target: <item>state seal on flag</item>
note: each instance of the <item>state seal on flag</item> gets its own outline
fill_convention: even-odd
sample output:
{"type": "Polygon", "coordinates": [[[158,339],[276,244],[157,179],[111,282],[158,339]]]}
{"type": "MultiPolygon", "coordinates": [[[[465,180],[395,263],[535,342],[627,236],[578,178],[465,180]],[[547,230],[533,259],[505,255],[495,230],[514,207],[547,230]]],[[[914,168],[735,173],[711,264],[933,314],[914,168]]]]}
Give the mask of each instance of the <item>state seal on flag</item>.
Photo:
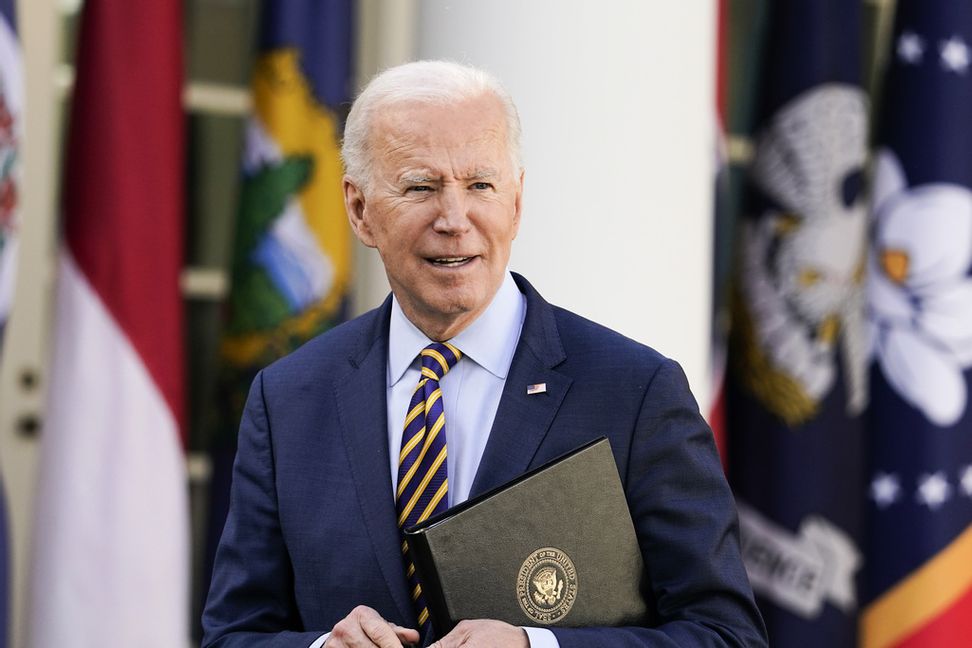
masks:
{"type": "Polygon", "coordinates": [[[837,382],[838,373],[843,369],[848,413],[862,412],[868,397],[863,281],[866,257],[867,215],[861,184],[866,153],[867,107],[865,94],[857,87],[831,83],[811,88],[781,107],[760,137],[753,165],[753,180],[767,206],[743,224],[742,276],[733,299],[735,370],[748,390],[769,410],[792,426],[816,417],[820,403],[837,382]]]}

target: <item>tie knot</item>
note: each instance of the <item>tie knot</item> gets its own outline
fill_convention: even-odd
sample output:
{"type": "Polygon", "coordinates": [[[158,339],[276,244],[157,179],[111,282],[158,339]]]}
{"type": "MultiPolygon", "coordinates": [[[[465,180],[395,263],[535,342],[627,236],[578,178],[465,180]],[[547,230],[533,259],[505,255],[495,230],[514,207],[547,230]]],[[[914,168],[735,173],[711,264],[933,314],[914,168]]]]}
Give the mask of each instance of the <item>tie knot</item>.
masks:
{"type": "Polygon", "coordinates": [[[422,375],[438,382],[459,360],[463,354],[454,346],[448,343],[440,343],[434,342],[421,351],[422,375]]]}

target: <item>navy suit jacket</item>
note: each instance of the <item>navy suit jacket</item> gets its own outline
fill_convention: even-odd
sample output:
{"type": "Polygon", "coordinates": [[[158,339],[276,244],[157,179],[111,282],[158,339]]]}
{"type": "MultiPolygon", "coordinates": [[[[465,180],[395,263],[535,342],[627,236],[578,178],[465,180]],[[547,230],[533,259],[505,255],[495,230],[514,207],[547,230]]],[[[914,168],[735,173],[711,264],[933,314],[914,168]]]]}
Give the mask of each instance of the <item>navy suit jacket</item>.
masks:
{"type": "MultiPolygon", "coordinates": [[[[229,514],[219,548],[204,618],[204,646],[281,646],[305,648],[361,603],[376,609],[385,619],[410,628],[417,625],[406,584],[389,469],[386,410],[386,376],[390,297],[381,307],[324,334],[262,371],[253,382],[241,424],[229,514]]],[[[553,629],[562,647],[691,646],[763,646],[765,633],[740,557],[735,509],[707,426],[701,418],[680,366],[649,348],[544,301],[525,279],[514,276],[527,301],[526,317],[493,426],[471,492],[472,497],[604,434],[610,439],[638,536],[656,609],[656,627],[553,629]],[[526,385],[546,383],[546,393],[527,396],[526,385]]]]}

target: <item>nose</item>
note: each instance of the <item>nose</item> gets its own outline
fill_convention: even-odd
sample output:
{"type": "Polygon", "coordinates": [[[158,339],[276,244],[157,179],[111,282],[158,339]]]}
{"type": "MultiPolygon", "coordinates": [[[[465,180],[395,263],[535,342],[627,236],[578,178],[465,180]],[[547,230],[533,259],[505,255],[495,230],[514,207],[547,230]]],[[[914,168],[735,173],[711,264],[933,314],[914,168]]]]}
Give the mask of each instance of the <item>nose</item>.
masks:
{"type": "Polygon", "coordinates": [[[469,206],[465,193],[460,187],[453,185],[447,185],[441,189],[438,195],[438,210],[432,228],[438,233],[453,235],[460,234],[469,229],[470,225],[468,210],[469,206]]]}

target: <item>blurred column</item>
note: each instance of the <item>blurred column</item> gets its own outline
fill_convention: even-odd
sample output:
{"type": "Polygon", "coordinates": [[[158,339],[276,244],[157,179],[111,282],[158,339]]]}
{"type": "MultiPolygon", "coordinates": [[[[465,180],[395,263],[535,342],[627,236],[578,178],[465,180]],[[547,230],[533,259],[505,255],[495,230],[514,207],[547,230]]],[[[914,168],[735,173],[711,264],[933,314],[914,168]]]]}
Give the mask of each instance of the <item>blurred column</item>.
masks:
{"type": "Polygon", "coordinates": [[[681,362],[702,405],[707,405],[712,251],[712,192],[715,155],[714,77],[716,12],[714,2],[645,2],[641,0],[538,0],[526,3],[519,0],[424,0],[418,3],[416,55],[420,58],[447,58],[482,66],[500,77],[517,102],[523,124],[526,177],[524,219],[513,253],[512,268],[525,274],[546,298],[652,346],[681,362]]]}

